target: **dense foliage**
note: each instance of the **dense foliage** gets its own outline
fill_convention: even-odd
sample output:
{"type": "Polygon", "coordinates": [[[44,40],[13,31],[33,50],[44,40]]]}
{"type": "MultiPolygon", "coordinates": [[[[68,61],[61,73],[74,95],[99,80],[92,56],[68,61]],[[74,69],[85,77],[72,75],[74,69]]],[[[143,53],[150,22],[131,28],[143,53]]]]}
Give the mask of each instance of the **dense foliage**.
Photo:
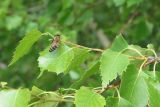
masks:
{"type": "Polygon", "coordinates": [[[159,11],[159,1],[157,0],[152,1],[148,0],[63,0],[40,0],[36,1],[32,0],[1,0],[0,3],[0,58],[0,107],[24,107],[28,106],[47,107],[69,107],[73,106],[82,107],[142,107],[146,106],[155,107],[159,107],[160,94],[159,83],[159,67],[155,65],[160,61],[158,55],[160,38],[159,27],[159,20],[160,16],[159,11]],[[54,52],[49,52],[51,40],[57,34],[61,34],[61,41],[59,46],[54,52]],[[128,45],[130,44],[138,44],[136,45],[128,45]],[[13,58],[11,56],[14,51],[13,58]]]}
{"type": "MultiPolygon", "coordinates": [[[[72,43],[62,38],[57,42],[55,42],[55,37],[49,33],[42,33],[36,30],[34,30],[29,33],[21,40],[14,53],[13,58],[9,66],[13,64],[26,54],[27,54],[30,49],[35,42],[42,36],[49,36],[53,37],[52,43],[57,46],[54,50],[50,51],[49,46],[43,51],[40,54],[38,58],[38,65],[40,68],[41,72],[39,76],[43,76],[43,72],[52,72],[58,75],[62,74],[66,75],[70,73],[70,72],[77,73],[82,77],[77,81],[83,81],[89,78],[94,75],[101,77],[102,84],[97,84],[101,87],[89,87],[88,83],[87,81],[84,87],[82,82],[78,82],[70,84],[70,87],[66,88],[61,87],[55,91],[45,91],[38,88],[34,86],[31,90],[21,88],[17,90],[6,89],[6,84],[2,83],[2,91],[0,92],[1,104],[2,106],[6,106],[9,98],[9,103],[7,107],[15,106],[13,107],[24,107],[29,106],[38,107],[40,106],[45,107],[56,107],[63,102],[66,104],[71,103],[70,106],[74,104],[78,107],[105,107],[103,106],[111,107],[115,106],[116,107],[143,107],[149,105],[152,107],[160,106],[157,102],[156,102],[151,98],[155,98],[156,93],[159,94],[159,74],[156,73],[156,66],[160,59],[152,48],[152,46],[148,44],[147,48],[142,48],[138,46],[134,45],[129,45],[124,39],[121,35],[117,36],[110,48],[104,50],[86,47],[72,43]],[[95,63],[91,67],[88,71],[84,71],[85,67],[81,66],[83,63],[88,62],[89,58],[94,57],[89,54],[93,51],[102,52],[98,59],[91,61],[95,63]],[[153,69],[150,72],[148,66],[153,63],[154,63],[153,69]],[[59,44],[59,46],[56,45],[59,44]]],[[[70,77],[73,81],[75,76],[71,73],[70,77]]],[[[52,44],[51,46],[50,48],[54,48],[52,44]]]]}

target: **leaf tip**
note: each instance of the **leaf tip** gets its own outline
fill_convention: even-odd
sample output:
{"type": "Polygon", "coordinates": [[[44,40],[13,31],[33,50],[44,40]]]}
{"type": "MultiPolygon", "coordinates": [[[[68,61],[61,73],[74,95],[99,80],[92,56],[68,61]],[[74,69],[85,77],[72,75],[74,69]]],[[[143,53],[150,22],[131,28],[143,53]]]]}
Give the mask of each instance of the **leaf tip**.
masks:
{"type": "Polygon", "coordinates": [[[14,62],[12,61],[8,64],[8,68],[9,67],[12,65],[13,65],[14,62]]]}

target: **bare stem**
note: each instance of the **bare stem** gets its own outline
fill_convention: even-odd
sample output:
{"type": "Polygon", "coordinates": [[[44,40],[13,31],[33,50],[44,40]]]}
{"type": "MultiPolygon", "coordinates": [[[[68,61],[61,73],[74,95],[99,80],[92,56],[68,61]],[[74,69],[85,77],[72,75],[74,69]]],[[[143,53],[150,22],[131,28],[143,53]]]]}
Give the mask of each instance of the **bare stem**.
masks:
{"type": "Polygon", "coordinates": [[[146,58],[147,57],[135,56],[129,56],[129,59],[133,60],[131,59],[136,60],[145,60],[146,58]]]}
{"type": "Polygon", "coordinates": [[[95,48],[91,48],[80,45],[67,41],[63,41],[64,43],[74,46],[86,49],[92,51],[103,52],[105,50],[95,48]]]}
{"type": "MultiPolygon", "coordinates": [[[[120,82],[117,84],[112,84],[107,86],[103,88],[104,87],[99,88],[101,87],[97,87],[100,89],[96,90],[95,91],[95,92],[100,94],[107,90],[112,89],[113,89],[117,88],[120,84],[120,82]]],[[[96,89],[95,87],[94,89],[96,89]]]]}
{"type": "MultiPolygon", "coordinates": [[[[102,52],[106,51],[102,49],[92,48],[87,47],[73,43],[69,41],[61,41],[63,42],[69,45],[70,45],[81,48],[86,49],[91,51],[102,52]]],[[[129,59],[133,60],[131,59],[136,60],[144,60],[147,58],[140,53],[140,52],[135,49],[131,48],[128,48],[138,53],[140,56],[129,56],[128,55],[129,59]]]]}

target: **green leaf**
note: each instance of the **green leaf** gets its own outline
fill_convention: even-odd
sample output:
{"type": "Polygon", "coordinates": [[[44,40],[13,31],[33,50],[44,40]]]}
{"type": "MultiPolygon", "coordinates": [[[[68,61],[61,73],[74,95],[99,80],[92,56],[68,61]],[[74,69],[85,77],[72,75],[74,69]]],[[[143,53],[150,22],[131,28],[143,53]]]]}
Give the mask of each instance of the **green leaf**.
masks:
{"type": "Polygon", "coordinates": [[[148,96],[147,87],[142,74],[143,72],[138,71],[136,67],[133,65],[129,65],[126,71],[122,76],[122,81],[120,89],[120,93],[121,97],[122,97],[129,101],[136,107],[145,107],[143,106],[147,105],[148,100],[148,96]]]}
{"type": "Polygon", "coordinates": [[[89,51],[85,49],[77,48],[75,47],[74,49],[73,47],[74,57],[71,64],[70,68],[73,69],[80,67],[80,63],[81,64],[86,60],[89,55],[89,51]]]}
{"type": "Polygon", "coordinates": [[[54,60],[52,60],[50,65],[48,66],[48,70],[51,71],[53,71],[57,73],[58,74],[62,72],[66,72],[64,71],[68,70],[68,68],[72,61],[74,57],[73,49],[69,49],[69,50],[65,52],[60,56],[54,60]]]}
{"type": "MultiPolygon", "coordinates": [[[[125,51],[124,54],[129,55],[129,56],[141,56],[137,52],[141,53],[141,54],[144,54],[144,55],[149,55],[147,54],[146,49],[139,46],[137,45],[130,45],[128,46],[129,49],[125,51]],[[133,50],[136,50],[136,51],[133,50]],[[136,51],[137,51],[137,52],[136,51]]],[[[153,53],[152,54],[153,54],[153,53]]]]}
{"type": "Polygon", "coordinates": [[[55,50],[53,52],[49,52],[49,47],[40,53],[40,57],[38,58],[39,66],[41,70],[42,71],[47,70],[51,72],[56,72],[58,74],[64,72],[68,70],[71,63],[74,57],[74,55],[73,48],[69,48],[68,46],[61,44],[60,47],[59,47],[55,50]]]}
{"type": "MultiPolygon", "coordinates": [[[[160,83],[160,72],[156,72],[156,78],[160,83]]],[[[153,74],[153,73],[152,72],[152,74],[153,74]]]]}
{"type": "Polygon", "coordinates": [[[76,92],[75,97],[75,101],[76,107],[104,107],[106,103],[105,98],[93,91],[92,91],[86,87],[82,87],[76,92]]]}
{"type": "Polygon", "coordinates": [[[160,100],[159,102],[160,98],[160,88],[159,83],[157,83],[153,81],[146,81],[148,86],[149,98],[149,103],[150,107],[160,107],[160,100]]]}
{"type": "Polygon", "coordinates": [[[0,91],[0,107],[27,107],[28,105],[29,100],[30,102],[30,93],[28,89],[20,89],[16,90],[4,90],[0,91]]]}
{"type": "Polygon", "coordinates": [[[128,45],[128,44],[125,40],[121,34],[119,34],[115,39],[112,44],[111,48],[103,52],[101,59],[101,63],[100,67],[102,79],[102,86],[105,86],[109,84],[109,82],[110,82],[117,77],[117,74],[121,74],[126,68],[129,63],[129,59],[121,53],[126,49],[127,49],[128,45]]]}
{"type": "Polygon", "coordinates": [[[118,52],[123,50],[127,48],[128,46],[128,44],[125,40],[121,34],[117,35],[119,36],[116,36],[115,40],[114,40],[110,49],[114,51],[117,51],[118,52]]]}
{"type": "Polygon", "coordinates": [[[26,54],[27,54],[32,46],[41,36],[41,32],[38,31],[38,30],[34,30],[30,32],[29,32],[20,42],[18,46],[17,46],[13,56],[12,60],[9,65],[9,66],[16,62],[17,61],[26,54]]]}
{"type": "Polygon", "coordinates": [[[1,81],[0,84],[0,88],[5,88],[8,83],[6,82],[1,81]]]}
{"type": "Polygon", "coordinates": [[[109,49],[107,49],[107,50],[103,52],[100,63],[101,63],[100,67],[102,79],[102,86],[104,87],[108,85],[109,83],[110,82],[116,78],[117,76],[117,74],[121,74],[122,72],[126,70],[127,66],[129,65],[129,61],[128,57],[124,56],[126,55],[121,54],[121,52],[115,52],[109,49]]]}
{"type": "Polygon", "coordinates": [[[124,99],[120,97],[121,98],[113,97],[109,97],[108,99],[107,97],[106,103],[106,107],[134,107],[130,102],[125,99],[124,99]]]}
{"type": "Polygon", "coordinates": [[[41,92],[45,92],[44,91],[35,86],[33,86],[31,92],[31,94],[36,96],[37,95],[43,93],[41,92]]]}
{"type": "Polygon", "coordinates": [[[82,83],[88,78],[99,71],[99,68],[100,64],[98,60],[95,64],[94,64],[87,70],[83,73],[79,80],[78,80],[70,86],[73,88],[79,88],[82,83]]]}
{"type": "Polygon", "coordinates": [[[57,107],[59,102],[61,101],[61,97],[56,93],[55,92],[51,92],[46,94],[45,94],[41,96],[38,96],[42,98],[40,100],[36,102],[36,105],[35,103],[33,107],[57,107]]]}
{"type": "Polygon", "coordinates": [[[89,55],[89,51],[84,49],[76,48],[71,48],[63,44],[61,44],[60,47],[58,47],[55,51],[51,52],[47,51],[49,50],[49,47],[40,53],[40,57],[38,58],[39,66],[41,70],[42,71],[47,70],[51,72],[56,72],[58,74],[63,72],[65,73],[70,70],[75,68],[80,67],[80,63],[81,65],[88,56],[89,55]]]}
{"type": "Polygon", "coordinates": [[[122,5],[127,1],[125,0],[113,0],[115,5],[118,6],[122,5]]]}
{"type": "Polygon", "coordinates": [[[147,47],[149,49],[153,49],[154,50],[155,49],[153,44],[148,44],[147,47]]]}
{"type": "Polygon", "coordinates": [[[33,86],[32,89],[31,93],[32,95],[32,101],[34,101],[30,103],[30,106],[33,107],[57,107],[59,102],[61,101],[61,96],[55,92],[46,92],[42,90],[37,87],[33,86]]]}

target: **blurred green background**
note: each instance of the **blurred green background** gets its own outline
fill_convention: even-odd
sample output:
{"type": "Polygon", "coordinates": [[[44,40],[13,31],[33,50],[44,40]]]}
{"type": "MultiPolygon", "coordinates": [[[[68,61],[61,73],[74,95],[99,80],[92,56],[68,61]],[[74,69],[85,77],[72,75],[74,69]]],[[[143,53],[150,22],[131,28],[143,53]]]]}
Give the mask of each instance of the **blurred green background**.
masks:
{"type": "MultiPolygon", "coordinates": [[[[0,0],[0,81],[4,81],[8,82],[9,86],[16,88],[19,87],[28,87],[30,88],[34,85],[46,90],[52,90],[62,86],[67,88],[73,82],[70,78],[71,75],[77,75],[73,73],[66,75],[61,74],[57,76],[56,74],[52,73],[45,72],[41,78],[36,79],[40,72],[37,64],[37,60],[40,51],[41,51],[51,43],[47,40],[51,37],[43,37],[33,48],[28,55],[27,55],[11,67],[7,67],[12,57],[12,55],[18,43],[24,36],[28,32],[37,27],[41,32],[49,32],[56,35],[56,32],[60,32],[64,34],[70,41],[89,47],[100,48],[104,49],[108,47],[117,34],[122,33],[125,39],[131,44],[136,44],[144,47],[151,42],[154,46],[157,52],[160,50],[159,44],[160,40],[160,11],[159,0],[0,0]]],[[[99,84],[100,80],[97,76],[93,77],[93,78],[87,81],[93,81],[90,85],[94,85],[99,84]]],[[[95,54],[95,60],[100,54],[95,54]]]]}

